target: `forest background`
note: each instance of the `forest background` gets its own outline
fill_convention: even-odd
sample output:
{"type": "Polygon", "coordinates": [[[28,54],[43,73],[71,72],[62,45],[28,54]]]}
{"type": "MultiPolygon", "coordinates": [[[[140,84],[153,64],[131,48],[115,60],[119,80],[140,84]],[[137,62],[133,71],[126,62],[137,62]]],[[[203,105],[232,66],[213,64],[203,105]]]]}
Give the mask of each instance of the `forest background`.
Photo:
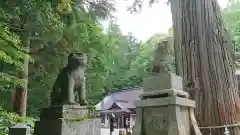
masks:
{"type": "MultiPolygon", "coordinates": [[[[66,65],[66,57],[69,52],[74,51],[80,51],[85,53],[89,56],[87,75],[87,94],[91,105],[94,105],[110,92],[129,87],[140,87],[142,83],[142,79],[146,74],[152,59],[152,53],[155,48],[156,43],[166,38],[171,41],[173,37],[172,27],[167,34],[156,34],[144,42],[139,40],[130,33],[125,35],[121,31],[113,16],[116,9],[114,5],[111,1],[102,1],[95,3],[86,0],[78,2],[67,0],[62,1],[52,0],[30,0],[26,2],[12,1],[4,1],[0,3],[0,85],[0,109],[6,111],[14,112],[33,117],[38,117],[41,108],[48,105],[49,98],[49,94],[55,79],[60,69],[66,65]],[[103,30],[100,24],[101,20],[110,20],[107,30],[103,30]]],[[[240,69],[240,6],[239,2],[229,4],[222,12],[223,19],[234,43],[233,49],[236,68],[240,69]]],[[[172,64],[172,71],[174,72],[175,67],[174,61],[172,64]]],[[[174,53],[172,48],[172,54],[174,58],[174,53]]],[[[173,48],[173,43],[170,47],[173,48]]]]}

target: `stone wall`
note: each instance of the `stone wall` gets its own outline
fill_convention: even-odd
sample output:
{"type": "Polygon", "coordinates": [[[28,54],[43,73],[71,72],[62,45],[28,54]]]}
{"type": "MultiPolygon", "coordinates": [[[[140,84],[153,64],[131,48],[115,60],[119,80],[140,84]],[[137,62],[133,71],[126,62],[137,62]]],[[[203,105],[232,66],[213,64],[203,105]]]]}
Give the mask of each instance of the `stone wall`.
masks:
{"type": "Polygon", "coordinates": [[[96,119],[92,119],[81,121],[65,120],[64,119],[62,124],[63,128],[63,131],[64,135],[99,135],[101,134],[101,130],[99,126],[100,124],[100,119],[98,118],[96,119]]]}
{"type": "Polygon", "coordinates": [[[34,131],[34,135],[100,135],[101,133],[100,126],[100,122],[101,122],[100,118],[95,115],[93,109],[86,108],[81,106],[67,105],[61,105],[63,106],[58,106],[47,108],[43,108],[41,113],[40,116],[40,121],[36,121],[35,124],[34,131]]]}

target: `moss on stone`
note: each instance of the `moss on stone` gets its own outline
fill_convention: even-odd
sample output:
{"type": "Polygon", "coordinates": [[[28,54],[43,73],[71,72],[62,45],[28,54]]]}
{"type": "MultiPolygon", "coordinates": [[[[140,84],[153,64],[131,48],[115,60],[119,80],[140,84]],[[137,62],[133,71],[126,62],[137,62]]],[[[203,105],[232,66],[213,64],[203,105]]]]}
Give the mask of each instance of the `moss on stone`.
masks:
{"type": "Polygon", "coordinates": [[[79,121],[87,120],[91,120],[97,118],[94,116],[87,116],[83,117],[75,116],[70,116],[61,118],[60,119],[70,120],[79,121]]]}

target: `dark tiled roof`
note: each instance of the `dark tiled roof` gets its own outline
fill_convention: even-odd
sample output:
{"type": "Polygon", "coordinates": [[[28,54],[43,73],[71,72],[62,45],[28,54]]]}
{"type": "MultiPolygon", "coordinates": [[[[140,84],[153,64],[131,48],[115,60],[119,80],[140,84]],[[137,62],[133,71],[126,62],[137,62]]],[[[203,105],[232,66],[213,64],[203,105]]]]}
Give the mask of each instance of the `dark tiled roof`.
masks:
{"type": "Polygon", "coordinates": [[[115,103],[120,107],[123,109],[131,108],[135,108],[134,102],[136,101],[134,100],[139,100],[139,96],[142,92],[142,87],[137,87],[139,88],[130,88],[122,90],[120,90],[111,94],[110,94],[107,96],[101,101],[96,105],[95,104],[96,110],[107,110],[112,107],[113,104],[115,103]]]}
{"type": "MultiPolygon", "coordinates": [[[[125,102],[121,102],[117,101],[116,103],[119,107],[124,108],[135,108],[134,103],[125,102]]],[[[139,99],[139,98],[138,97],[138,99],[139,99]]],[[[136,98],[136,100],[137,100],[137,99],[136,98]]],[[[134,102],[134,101],[133,100],[133,102],[134,102]]]]}
{"type": "Polygon", "coordinates": [[[118,113],[131,112],[130,110],[126,109],[112,109],[110,110],[106,110],[100,112],[107,114],[108,113],[118,113]]]}

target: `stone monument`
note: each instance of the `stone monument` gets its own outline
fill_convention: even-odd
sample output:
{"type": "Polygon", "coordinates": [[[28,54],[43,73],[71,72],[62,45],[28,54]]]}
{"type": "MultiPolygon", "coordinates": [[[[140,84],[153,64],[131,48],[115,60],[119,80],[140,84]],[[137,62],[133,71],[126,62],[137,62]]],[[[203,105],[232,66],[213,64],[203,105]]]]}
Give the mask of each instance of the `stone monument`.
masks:
{"type": "Polygon", "coordinates": [[[8,135],[30,135],[30,127],[23,124],[18,124],[16,125],[12,126],[14,127],[9,128],[9,132],[8,135]]]}
{"type": "Polygon", "coordinates": [[[196,135],[202,135],[198,127],[195,119],[193,110],[195,106],[195,102],[187,98],[189,97],[188,93],[183,91],[182,78],[168,71],[168,68],[166,68],[170,63],[168,50],[161,50],[167,48],[167,41],[163,41],[157,45],[158,47],[155,53],[153,64],[153,70],[146,79],[145,77],[143,84],[144,92],[140,96],[140,100],[135,101],[136,109],[136,123],[134,131],[134,135],[190,135],[191,129],[192,126],[196,135]],[[162,54],[157,54],[161,51],[162,54]]]}
{"type": "Polygon", "coordinates": [[[100,119],[96,117],[95,108],[91,107],[86,107],[87,102],[85,92],[85,79],[84,72],[86,65],[86,56],[81,53],[76,53],[74,54],[70,54],[68,58],[68,63],[66,67],[62,69],[55,82],[53,88],[51,95],[51,104],[50,108],[43,108],[40,114],[40,120],[35,122],[34,135],[100,135],[100,119]]]}

